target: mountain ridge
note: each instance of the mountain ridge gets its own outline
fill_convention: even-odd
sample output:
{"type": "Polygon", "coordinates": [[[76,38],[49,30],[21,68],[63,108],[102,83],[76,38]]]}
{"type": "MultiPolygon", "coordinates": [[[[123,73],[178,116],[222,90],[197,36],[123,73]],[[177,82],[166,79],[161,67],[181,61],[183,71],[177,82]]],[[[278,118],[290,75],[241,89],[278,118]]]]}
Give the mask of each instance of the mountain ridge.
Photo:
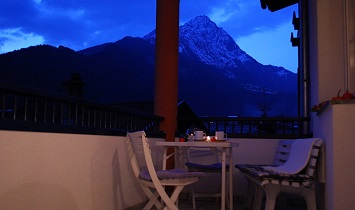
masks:
{"type": "MultiPolygon", "coordinates": [[[[290,80],[291,77],[295,78],[295,74],[285,68],[269,65],[262,65],[240,48],[230,35],[220,27],[219,27],[206,16],[197,16],[180,27],[179,46],[179,53],[185,55],[195,57],[200,61],[210,66],[214,66],[228,78],[237,80],[235,82],[243,83],[244,87],[252,86],[255,87],[258,85],[248,82],[255,80],[254,74],[263,74],[262,79],[266,74],[285,77],[284,80],[290,80]],[[247,79],[240,81],[238,78],[239,74],[243,74],[247,79]]],[[[155,45],[155,30],[154,30],[142,38],[155,45]]],[[[274,86],[266,87],[263,84],[263,87],[259,87],[258,90],[270,89],[274,89],[274,91],[280,88],[274,86]]],[[[293,86],[286,89],[288,91],[296,90],[293,86]]],[[[264,79],[273,80],[273,78],[269,77],[264,79]]],[[[262,84],[263,82],[259,80],[257,83],[262,84]]],[[[283,84],[283,86],[287,86],[287,84],[283,84]]]]}
{"type": "MultiPolygon", "coordinates": [[[[298,106],[290,102],[297,100],[297,78],[295,74],[282,67],[261,64],[242,50],[228,34],[214,23],[206,16],[198,16],[180,27],[179,62],[179,98],[186,101],[198,115],[221,116],[235,115],[244,116],[260,116],[261,112],[257,105],[261,103],[264,97],[268,104],[272,100],[272,110],[268,115],[273,116],[296,116],[298,106]]],[[[61,46],[57,48],[45,46],[30,47],[0,56],[0,69],[7,69],[9,73],[5,75],[4,80],[21,83],[57,92],[66,93],[61,85],[63,81],[68,80],[73,72],[80,73],[85,84],[85,98],[104,103],[118,103],[140,101],[152,101],[154,97],[155,43],[155,30],[142,37],[126,37],[115,42],[106,43],[75,52],[68,48],[61,46]],[[21,54],[26,54],[26,62],[22,62],[21,54]]]]}

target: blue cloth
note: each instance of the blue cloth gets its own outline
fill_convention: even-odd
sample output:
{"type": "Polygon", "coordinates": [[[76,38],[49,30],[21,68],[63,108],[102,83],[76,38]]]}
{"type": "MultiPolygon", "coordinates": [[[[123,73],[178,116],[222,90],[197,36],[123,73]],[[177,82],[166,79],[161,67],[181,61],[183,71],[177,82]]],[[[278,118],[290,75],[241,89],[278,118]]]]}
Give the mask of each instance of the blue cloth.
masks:
{"type": "MultiPolygon", "coordinates": [[[[200,178],[204,176],[205,174],[201,172],[188,172],[182,169],[173,169],[169,170],[166,170],[156,171],[158,179],[162,180],[163,179],[174,179],[185,178],[194,177],[198,177],[200,178]]],[[[140,178],[148,181],[152,181],[151,177],[148,171],[142,171],[140,174],[140,178]]]]}
{"type": "Polygon", "coordinates": [[[241,171],[249,175],[258,179],[268,179],[287,180],[291,180],[296,182],[300,182],[307,181],[315,179],[309,175],[305,174],[297,174],[279,173],[274,171],[268,170],[262,165],[241,164],[238,164],[234,166],[239,169],[241,171]]]}
{"type": "MultiPolygon", "coordinates": [[[[195,163],[190,162],[186,162],[185,165],[189,168],[195,169],[199,171],[208,172],[218,172],[222,170],[222,164],[220,163],[209,164],[207,165],[195,163]]],[[[229,164],[226,164],[226,170],[229,170],[229,164]]]]}

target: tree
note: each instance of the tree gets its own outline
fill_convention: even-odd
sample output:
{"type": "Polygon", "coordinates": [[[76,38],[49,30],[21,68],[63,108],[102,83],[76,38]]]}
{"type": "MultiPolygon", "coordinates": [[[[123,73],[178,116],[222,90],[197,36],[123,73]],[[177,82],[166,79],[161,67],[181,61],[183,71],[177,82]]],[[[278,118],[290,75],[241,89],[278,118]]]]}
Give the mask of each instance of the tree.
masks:
{"type": "Polygon", "coordinates": [[[257,107],[262,113],[261,117],[266,117],[268,116],[268,112],[272,109],[271,107],[272,103],[271,102],[267,102],[266,99],[266,92],[264,87],[263,89],[263,98],[262,102],[257,103],[257,107]]]}

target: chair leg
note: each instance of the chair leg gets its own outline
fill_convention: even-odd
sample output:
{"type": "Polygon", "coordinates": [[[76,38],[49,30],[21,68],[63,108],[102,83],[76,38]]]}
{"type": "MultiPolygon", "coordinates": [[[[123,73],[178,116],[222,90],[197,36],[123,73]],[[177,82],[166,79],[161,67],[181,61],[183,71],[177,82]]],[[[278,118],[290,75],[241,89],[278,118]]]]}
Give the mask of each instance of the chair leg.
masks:
{"type": "Polygon", "coordinates": [[[254,197],[253,210],[260,210],[261,208],[262,201],[264,193],[263,193],[264,191],[262,187],[258,185],[254,184],[255,188],[254,197]]]}
{"type": "Polygon", "coordinates": [[[161,209],[162,207],[161,202],[160,204],[158,200],[159,196],[157,192],[154,195],[153,193],[151,197],[148,198],[150,199],[148,203],[146,205],[143,210],[147,210],[151,209],[153,205],[155,205],[157,209],[161,209]]]}
{"type": "Polygon", "coordinates": [[[306,201],[307,203],[307,210],[317,210],[316,204],[316,200],[315,191],[314,189],[302,189],[301,194],[306,201]]]}
{"type": "Polygon", "coordinates": [[[159,196],[158,192],[154,190],[154,194],[151,189],[147,187],[142,187],[143,190],[149,199],[149,201],[144,208],[144,210],[148,210],[152,208],[153,205],[155,205],[157,209],[161,209],[162,207],[161,203],[158,200],[159,196]]]}
{"type": "Polygon", "coordinates": [[[265,210],[274,210],[277,197],[280,191],[280,190],[279,186],[275,185],[264,185],[265,192],[266,196],[265,206],[265,210]]]}
{"type": "Polygon", "coordinates": [[[175,204],[177,204],[177,200],[179,196],[179,195],[184,187],[180,185],[175,187],[173,192],[169,198],[162,196],[160,197],[164,200],[163,201],[165,204],[164,210],[178,210],[178,206],[175,204]]]}
{"type": "Polygon", "coordinates": [[[252,193],[255,188],[254,183],[248,179],[247,180],[247,190],[244,202],[243,209],[248,210],[246,209],[251,210],[252,206],[252,197],[253,197],[252,193]]]}
{"type": "Polygon", "coordinates": [[[194,189],[192,185],[191,188],[191,196],[193,209],[196,209],[196,199],[194,189]]]}

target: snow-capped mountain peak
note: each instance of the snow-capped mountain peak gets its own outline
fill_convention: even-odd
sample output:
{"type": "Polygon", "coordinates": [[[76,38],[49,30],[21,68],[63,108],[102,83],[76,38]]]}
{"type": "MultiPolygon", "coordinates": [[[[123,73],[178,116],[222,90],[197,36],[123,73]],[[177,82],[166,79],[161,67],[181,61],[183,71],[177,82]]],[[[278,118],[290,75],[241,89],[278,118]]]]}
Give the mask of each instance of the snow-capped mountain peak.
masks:
{"type": "MultiPolygon", "coordinates": [[[[231,36],[226,31],[219,27],[206,16],[197,16],[197,17],[180,26],[179,43],[179,52],[184,54],[197,56],[203,63],[221,68],[236,68],[242,63],[253,60],[250,56],[240,49],[231,36]]],[[[143,37],[143,38],[154,44],[155,44],[155,30],[143,37]]]]}
{"type": "MultiPolygon", "coordinates": [[[[201,71],[206,71],[212,68],[215,74],[227,79],[244,88],[254,92],[262,92],[273,93],[280,92],[279,86],[283,86],[285,91],[293,91],[296,80],[295,74],[282,67],[278,67],[271,65],[264,65],[258,62],[240,48],[230,35],[224,30],[218,26],[206,16],[198,16],[193,19],[180,26],[179,31],[179,52],[181,57],[193,59],[205,65],[201,71]]],[[[156,35],[155,30],[142,38],[155,45],[156,35]]],[[[182,65],[179,71],[187,71],[182,65]]]]}

